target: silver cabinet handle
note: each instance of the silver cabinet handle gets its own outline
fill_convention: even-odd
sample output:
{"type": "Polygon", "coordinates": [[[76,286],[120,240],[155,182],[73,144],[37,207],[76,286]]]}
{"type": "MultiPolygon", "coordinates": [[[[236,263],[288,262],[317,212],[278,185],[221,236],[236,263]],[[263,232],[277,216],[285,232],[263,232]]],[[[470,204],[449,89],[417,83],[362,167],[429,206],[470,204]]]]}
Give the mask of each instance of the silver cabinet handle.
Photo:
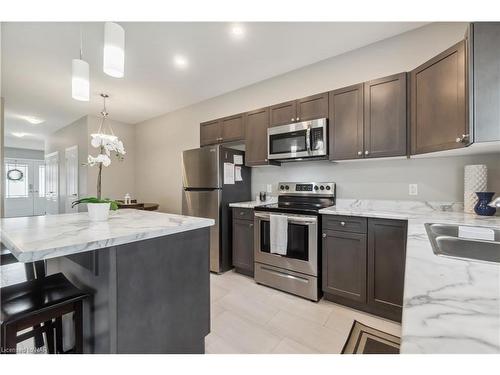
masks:
{"type": "Polygon", "coordinates": [[[464,143],[468,140],[469,136],[469,134],[462,134],[462,136],[461,137],[457,137],[455,141],[457,142],[455,143],[464,143]]]}
{"type": "Polygon", "coordinates": [[[293,118],[291,118],[292,123],[294,121],[296,120],[293,118]]]}
{"type": "Polygon", "coordinates": [[[343,221],[341,221],[340,224],[341,226],[345,226],[347,224],[343,221]]]}
{"type": "Polygon", "coordinates": [[[297,116],[296,121],[299,121],[301,119],[298,117],[297,116]]]}
{"type": "Polygon", "coordinates": [[[249,226],[251,228],[255,225],[252,223],[250,223],[249,226]]]}
{"type": "Polygon", "coordinates": [[[369,151],[367,150],[365,150],[365,155],[368,155],[369,153],[369,151]]]}
{"type": "Polygon", "coordinates": [[[322,233],[322,238],[326,238],[327,237],[326,233],[322,233]]]}
{"type": "Polygon", "coordinates": [[[359,156],[363,155],[362,154],[362,151],[358,151],[357,154],[359,156]]]}

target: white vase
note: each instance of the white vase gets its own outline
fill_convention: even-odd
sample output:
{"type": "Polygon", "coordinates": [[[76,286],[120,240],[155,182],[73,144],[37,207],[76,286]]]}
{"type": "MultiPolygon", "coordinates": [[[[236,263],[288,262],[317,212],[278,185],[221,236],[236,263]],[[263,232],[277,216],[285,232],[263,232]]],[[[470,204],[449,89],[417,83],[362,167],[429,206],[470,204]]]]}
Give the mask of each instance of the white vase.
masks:
{"type": "Polygon", "coordinates": [[[87,203],[87,207],[90,220],[93,221],[104,221],[108,220],[109,216],[110,207],[110,203],[87,203]]]}
{"type": "Polygon", "coordinates": [[[486,165],[466,165],[464,169],[464,211],[470,213],[474,213],[474,207],[478,200],[476,192],[482,192],[487,191],[487,169],[486,165]]]}

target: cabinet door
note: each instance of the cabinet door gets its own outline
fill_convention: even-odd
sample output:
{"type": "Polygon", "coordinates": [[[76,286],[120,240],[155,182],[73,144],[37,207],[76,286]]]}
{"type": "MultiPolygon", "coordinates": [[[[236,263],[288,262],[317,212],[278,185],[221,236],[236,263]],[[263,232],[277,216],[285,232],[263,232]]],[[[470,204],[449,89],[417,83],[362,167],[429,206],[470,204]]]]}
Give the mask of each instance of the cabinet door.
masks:
{"type": "Polygon", "coordinates": [[[418,154],[464,147],[466,143],[459,141],[464,134],[469,134],[468,125],[467,65],[466,60],[466,43],[462,41],[415,69],[411,73],[411,154],[418,154]]]}
{"type": "Polygon", "coordinates": [[[500,141],[500,47],[500,22],[479,22],[473,24],[473,50],[474,62],[473,66],[474,72],[474,142],[500,141]]]}
{"type": "Polygon", "coordinates": [[[297,100],[297,116],[296,121],[305,121],[328,117],[328,93],[324,93],[310,96],[297,100]]]}
{"type": "Polygon", "coordinates": [[[221,121],[222,133],[221,137],[223,142],[240,140],[244,139],[244,126],[243,113],[238,115],[232,116],[224,118],[221,121]]]}
{"type": "Polygon", "coordinates": [[[215,144],[222,140],[222,136],[221,125],[220,120],[215,120],[213,121],[205,122],[200,124],[200,145],[202,146],[206,145],[215,144]]]}
{"type": "Polygon", "coordinates": [[[295,100],[271,106],[270,109],[270,126],[277,126],[282,125],[289,124],[296,121],[296,101],[295,100]]]}
{"type": "Polygon", "coordinates": [[[329,151],[331,160],[341,160],[362,158],[363,154],[363,84],[359,84],[329,92],[329,151]]]}
{"type": "Polygon", "coordinates": [[[246,113],[245,116],[245,162],[246,166],[264,165],[268,163],[267,134],[267,130],[269,126],[269,108],[268,107],[246,113]]]}
{"type": "Polygon", "coordinates": [[[364,83],[364,157],[369,158],[399,156],[404,156],[407,152],[407,113],[406,109],[407,105],[406,92],[406,72],[364,83]]]}
{"type": "Polygon", "coordinates": [[[339,296],[356,301],[366,303],[366,261],[367,257],[366,240],[366,234],[355,233],[325,230],[323,235],[322,282],[323,292],[339,296]]]}
{"type": "Polygon", "coordinates": [[[367,299],[368,305],[376,310],[378,314],[394,320],[401,320],[404,285],[404,276],[405,270],[407,226],[405,221],[378,219],[369,219],[368,224],[368,295],[367,299]]]}
{"type": "Polygon", "coordinates": [[[233,219],[233,264],[239,272],[253,276],[254,270],[254,250],[253,246],[254,240],[254,221],[233,219]]]}

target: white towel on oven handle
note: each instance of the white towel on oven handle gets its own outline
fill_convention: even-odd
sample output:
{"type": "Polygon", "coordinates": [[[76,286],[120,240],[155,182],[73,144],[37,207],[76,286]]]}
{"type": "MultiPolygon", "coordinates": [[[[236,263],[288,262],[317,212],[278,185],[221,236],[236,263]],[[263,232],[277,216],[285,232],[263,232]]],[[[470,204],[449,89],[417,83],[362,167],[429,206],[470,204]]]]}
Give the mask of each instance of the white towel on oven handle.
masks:
{"type": "Polygon", "coordinates": [[[270,252],[274,254],[285,255],[287,254],[288,232],[288,220],[287,216],[283,215],[274,215],[270,214],[270,252]]]}

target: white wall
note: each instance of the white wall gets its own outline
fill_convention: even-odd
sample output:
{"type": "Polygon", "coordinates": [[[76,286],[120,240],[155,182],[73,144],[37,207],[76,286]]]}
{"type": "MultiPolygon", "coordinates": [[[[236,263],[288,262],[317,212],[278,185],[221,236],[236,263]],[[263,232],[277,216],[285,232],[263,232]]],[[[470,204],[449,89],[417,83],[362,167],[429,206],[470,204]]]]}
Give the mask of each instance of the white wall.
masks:
{"type": "MultiPolygon", "coordinates": [[[[96,116],[85,116],[50,135],[45,142],[45,154],[59,151],[59,186],[60,190],[59,213],[65,213],[66,188],[65,163],[64,157],[66,148],[78,145],[79,169],[79,193],[80,197],[96,195],[97,167],[91,167],[84,165],[87,161],[89,153],[95,156],[98,151],[90,145],[90,135],[98,130],[99,120],[96,116]]],[[[102,197],[114,199],[121,199],[127,192],[135,194],[135,150],[134,139],[135,133],[133,125],[108,120],[111,125],[116,136],[120,138],[124,144],[127,153],[124,160],[120,162],[112,156],[112,165],[103,168],[102,183],[102,197]]]]}
{"type": "MultiPolygon", "coordinates": [[[[421,28],[300,69],[161,116],[138,124],[136,130],[137,165],[142,167],[136,171],[136,186],[137,196],[140,200],[160,203],[160,210],[170,212],[181,212],[181,150],[199,147],[199,123],[211,119],[259,108],[284,101],[322,92],[404,71],[409,71],[463,38],[467,27],[467,23],[434,23],[421,28]]],[[[339,197],[408,199],[407,183],[419,183],[421,192],[417,199],[436,200],[462,200],[460,182],[463,164],[471,162],[483,162],[483,157],[464,158],[456,157],[449,159],[417,160],[367,161],[338,165],[326,162],[300,163],[279,168],[265,167],[253,168],[253,192],[260,191],[267,181],[274,183],[281,180],[333,179],[339,183],[339,197]],[[441,168],[446,171],[445,178],[435,178],[441,168]],[[416,173],[409,173],[409,167],[415,168],[416,173]]],[[[484,162],[493,163],[492,157],[485,157],[484,162]]]]}
{"type": "Polygon", "coordinates": [[[87,116],[84,116],[63,128],[55,132],[45,139],[45,154],[49,154],[57,151],[59,154],[59,213],[64,213],[66,199],[65,152],[66,148],[78,145],[79,171],[79,193],[81,197],[87,195],[87,173],[88,167],[81,164],[87,162],[88,148],[88,131],[87,116]]]}
{"type": "MultiPolygon", "coordinates": [[[[123,161],[118,161],[113,154],[111,157],[112,164],[108,167],[103,167],[102,178],[102,198],[123,199],[125,194],[128,193],[135,197],[135,175],[136,171],[135,162],[136,153],[135,148],[135,130],[133,125],[110,120],[107,120],[112,127],[114,133],[123,143],[125,148],[126,154],[123,161]]],[[[88,195],[95,196],[97,191],[96,183],[98,171],[98,167],[89,167],[88,172],[88,178],[87,191],[88,195]]],[[[96,132],[99,126],[100,119],[94,116],[88,116],[88,138],[89,151],[92,155],[97,156],[97,150],[90,145],[90,134],[96,132]]]]}

